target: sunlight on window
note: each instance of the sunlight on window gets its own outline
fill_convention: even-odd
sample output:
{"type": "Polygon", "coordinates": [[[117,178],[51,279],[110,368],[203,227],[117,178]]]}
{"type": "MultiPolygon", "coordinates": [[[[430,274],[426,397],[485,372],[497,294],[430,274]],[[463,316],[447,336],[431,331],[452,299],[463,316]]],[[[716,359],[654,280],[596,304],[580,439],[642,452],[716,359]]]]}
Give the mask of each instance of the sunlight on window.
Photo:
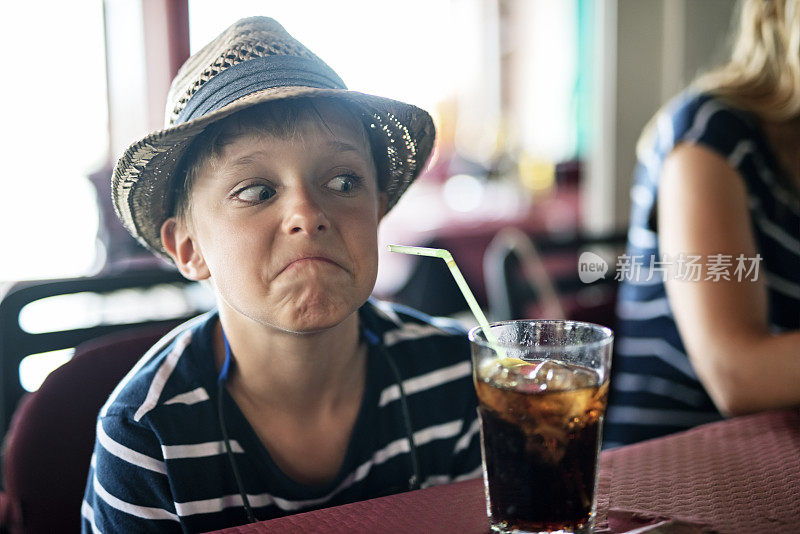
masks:
{"type": "Polygon", "coordinates": [[[3,7],[2,44],[4,50],[15,50],[19,61],[15,61],[13,79],[19,94],[4,107],[4,140],[1,146],[3,165],[0,183],[0,281],[74,276],[88,273],[95,263],[95,241],[98,219],[94,190],[86,176],[98,170],[105,160],[107,149],[107,115],[102,0],[80,2],[14,2],[3,7]],[[30,25],[22,21],[35,21],[36,38],[32,38],[30,25]]]}
{"type": "Polygon", "coordinates": [[[76,349],[63,349],[30,355],[26,357],[20,362],[19,369],[19,375],[20,383],[25,390],[31,392],[37,390],[50,373],[71,359],[76,349]]]}

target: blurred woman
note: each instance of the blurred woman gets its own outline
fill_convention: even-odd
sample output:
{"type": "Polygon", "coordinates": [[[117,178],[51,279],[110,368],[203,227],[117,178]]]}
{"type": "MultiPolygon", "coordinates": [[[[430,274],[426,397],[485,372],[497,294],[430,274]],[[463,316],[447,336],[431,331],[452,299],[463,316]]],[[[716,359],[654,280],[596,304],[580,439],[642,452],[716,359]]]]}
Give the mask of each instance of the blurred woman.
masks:
{"type": "Polygon", "coordinates": [[[628,252],[616,265],[621,282],[615,375],[605,431],[606,447],[647,439],[732,415],[800,405],[800,0],[750,0],[742,4],[738,32],[730,61],[698,78],[688,89],[666,105],[647,125],[637,147],[638,163],[633,187],[628,252]]]}

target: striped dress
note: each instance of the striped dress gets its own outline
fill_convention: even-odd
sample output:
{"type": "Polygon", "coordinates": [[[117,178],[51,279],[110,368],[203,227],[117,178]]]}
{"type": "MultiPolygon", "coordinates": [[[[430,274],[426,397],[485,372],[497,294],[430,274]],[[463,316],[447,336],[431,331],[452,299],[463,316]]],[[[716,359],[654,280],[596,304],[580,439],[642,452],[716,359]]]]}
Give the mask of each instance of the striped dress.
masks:
{"type": "Polygon", "coordinates": [[[717,276],[744,277],[765,276],[768,291],[769,325],[774,332],[800,329],[800,198],[777,178],[780,168],[754,116],[731,108],[709,95],[685,92],[671,102],[657,118],[657,133],[648,153],[640,156],[631,193],[632,205],[627,254],[618,261],[617,276],[621,281],[617,312],[618,320],[611,394],[604,433],[606,448],[651,438],[722,418],[700,382],[686,354],[665,292],[664,273],[670,262],[679,272],[671,275],[693,280],[690,263],[699,263],[696,257],[665,258],[660,255],[655,222],[656,193],[663,161],[677,143],[686,142],[705,147],[721,155],[741,176],[746,186],[750,219],[760,259],[710,256],[699,261],[707,267],[716,265],[717,276]]]}
{"type": "MultiPolygon", "coordinates": [[[[210,347],[218,314],[210,313],[193,320],[150,350],[111,395],[98,417],[96,442],[82,508],[83,532],[203,532],[248,522],[223,442],[217,412],[217,372],[210,347]]],[[[423,487],[481,476],[479,433],[468,341],[464,332],[402,307],[371,300],[359,310],[366,337],[379,338],[396,363],[406,392],[423,487]]],[[[368,352],[366,385],[362,403],[339,474],[324,487],[310,487],[293,480],[281,471],[227,391],[223,400],[231,447],[251,506],[259,520],[406,491],[412,472],[409,443],[402,414],[399,387],[383,352],[372,344],[368,352]]]]}

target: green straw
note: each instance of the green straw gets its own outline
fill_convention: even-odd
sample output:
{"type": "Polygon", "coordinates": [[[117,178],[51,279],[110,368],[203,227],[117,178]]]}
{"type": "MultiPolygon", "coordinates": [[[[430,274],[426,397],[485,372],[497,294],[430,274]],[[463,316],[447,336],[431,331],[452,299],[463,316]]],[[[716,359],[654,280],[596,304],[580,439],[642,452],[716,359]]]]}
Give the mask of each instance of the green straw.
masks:
{"type": "Polygon", "coordinates": [[[393,245],[388,245],[389,251],[400,253],[441,258],[444,260],[468,304],[472,312],[482,329],[488,342],[502,358],[506,357],[505,352],[492,332],[487,320],[454,260],[451,253],[445,249],[439,249],[413,246],[393,245]]]}

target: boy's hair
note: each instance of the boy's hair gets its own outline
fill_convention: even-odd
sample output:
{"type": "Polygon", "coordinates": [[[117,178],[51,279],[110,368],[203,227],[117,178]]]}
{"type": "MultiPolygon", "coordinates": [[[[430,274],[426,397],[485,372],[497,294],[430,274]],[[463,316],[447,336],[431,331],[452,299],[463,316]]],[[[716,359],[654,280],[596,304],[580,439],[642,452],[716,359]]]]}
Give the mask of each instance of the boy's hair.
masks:
{"type": "MultiPolygon", "coordinates": [[[[290,138],[297,134],[297,127],[302,121],[311,119],[319,121],[327,128],[325,120],[320,112],[314,99],[308,98],[293,98],[272,102],[267,102],[250,107],[213,123],[197,136],[185,153],[182,165],[183,172],[179,172],[173,185],[171,198],[172,206],[170,213],[182,220],[188,220],[190,212],[190,197],[192,186],[201,170],[212,160],[221,156],[225,147],[241,136],[249,134],[265,134],[283,138],[290,138]]],[[[379,191],[384,191],[388,175],[385,157],[381,157],[380,146],[370,133],[370,127],[364,121],[363,117],[347,103],[328,98],[329,103],[353,117],[353,122],[361,126],[370,150],[375,168],[379,191]]]]}

